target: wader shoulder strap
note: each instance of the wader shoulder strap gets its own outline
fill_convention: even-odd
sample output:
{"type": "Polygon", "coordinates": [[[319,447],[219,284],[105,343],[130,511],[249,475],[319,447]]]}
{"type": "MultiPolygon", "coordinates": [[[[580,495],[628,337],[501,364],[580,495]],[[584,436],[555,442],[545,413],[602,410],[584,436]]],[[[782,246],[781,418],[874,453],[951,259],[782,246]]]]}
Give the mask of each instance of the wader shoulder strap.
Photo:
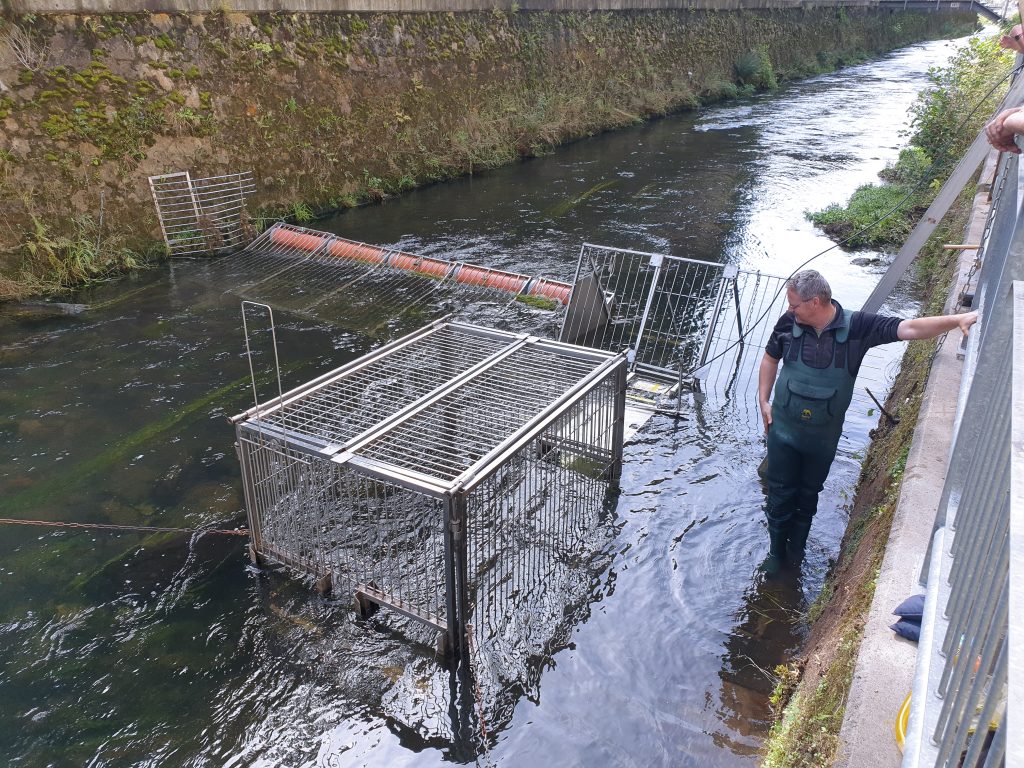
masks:
{"type": "Polygon", "coordinates": [[[850,332],[850,326],[853,310],[844,310],[844,326],[836,330],[835,335],[835,344],[833,356],[833,363],[836,368],[846,368],[848,363],[848,346],[846,342],[848,341],[850,332]]]}

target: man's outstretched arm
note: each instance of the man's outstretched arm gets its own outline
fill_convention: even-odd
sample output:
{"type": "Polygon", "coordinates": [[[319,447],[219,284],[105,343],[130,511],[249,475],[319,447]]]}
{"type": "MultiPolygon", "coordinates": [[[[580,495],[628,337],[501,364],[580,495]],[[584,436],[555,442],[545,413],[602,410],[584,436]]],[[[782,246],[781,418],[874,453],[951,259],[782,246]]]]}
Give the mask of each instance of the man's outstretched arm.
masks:
{"type": "Polygon", "coordinates": [[[932,339],[946,332],[959,328],[964,335],[968,334],[970,328],[978,320],[978,313],[975,311],[960,314],[932,316],[902,320],[898,326],[897,335],[900,340],[913,340],[932,339]]]}

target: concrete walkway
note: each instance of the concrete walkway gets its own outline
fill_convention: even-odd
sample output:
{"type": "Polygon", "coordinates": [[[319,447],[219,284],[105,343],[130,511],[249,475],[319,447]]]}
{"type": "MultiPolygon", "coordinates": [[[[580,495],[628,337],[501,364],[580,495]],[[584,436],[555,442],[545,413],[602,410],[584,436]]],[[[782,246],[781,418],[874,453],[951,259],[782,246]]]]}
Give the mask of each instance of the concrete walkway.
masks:
{"type": "MultiPolygon", "coordinates": [[[[925,592],[918,580],[931,536],[947,468],[962,370],[959,354],[962,338],[958,332],[948,334],[942,343],[929,376],[911,446],[890,535],[863,636],[841,730],[836,768],[897,768],[902,760],[895,736],[896,713],[912,687],[918,645],[898,637],[889,627],[897,619],[891,611],[908,596],[925,592]]],[[[964,243],[980,243],[989,209],[989,195],[998,154],[993,151],[985,164],[964,243]]],[[[953,311],[977,254],[975,250],[963,250],[960,262],[960,273],[946,303],[946,312],[953,311]]]]}

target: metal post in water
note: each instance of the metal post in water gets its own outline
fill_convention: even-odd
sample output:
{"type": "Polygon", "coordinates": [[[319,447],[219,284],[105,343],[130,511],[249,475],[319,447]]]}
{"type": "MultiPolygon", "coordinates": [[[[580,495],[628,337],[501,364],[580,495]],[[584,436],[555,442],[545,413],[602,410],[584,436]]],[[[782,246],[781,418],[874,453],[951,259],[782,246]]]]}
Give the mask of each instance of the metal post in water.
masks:
{"type": "Polygon", "coordinates": [[[459,503],[457,495],[446,494],[444,498],[443,529],[444,557],[445,605],[447,632],[441,648],[445,657],[452,657],[459,642],[460,635],[458,568],[456,563],[458,542],[456,538],[457,521],[459,513],[457,507],[459,503]]]}
{"type": "Polygon", "coordinates": [[[612,459],[608,479],[612,488],[617,488],[620,480],[623,460],[623,452],[625,421],[625,396],[627,385],[627,370],[624,360],[615,368],[615,389],[614,418],[612,440],[612,459]]]}
{"type": "Polygon", "coordinates": [[[722,280],[719,284],[719,288],[712,314],[695,370],[703,367],[707,360],[716,328],[723,308],[727,286],[730,279],[734,284],[738,273],[738,268],[734,265],[727,265],[724,270],[722,280]]]}
{"type": "MultiPolygon", "coordinates": [[[[454,579],[454,599],[456,611],[456,633],[451,639],[451,651],[457,658],[462,656],[466,647],[465,636],[468,620],[468,572],[467,563],[468,559],[467,514],[467,494],[465,490],[460,489],[452,494],[450,535],[452,540],[454,579]]],[[[451,618],[448,625],[451,627],[451,618]]]]}
{"type": "Polygon", "coordinates": [[[738,335],[738,342],[740,350],[738,354],[742,354],[744,341],[744,333],[742,321],[742,314],[741,301],[738,288],[738,269],[736,274],[731,279],[736,310],[737,331],[738,335]]]}

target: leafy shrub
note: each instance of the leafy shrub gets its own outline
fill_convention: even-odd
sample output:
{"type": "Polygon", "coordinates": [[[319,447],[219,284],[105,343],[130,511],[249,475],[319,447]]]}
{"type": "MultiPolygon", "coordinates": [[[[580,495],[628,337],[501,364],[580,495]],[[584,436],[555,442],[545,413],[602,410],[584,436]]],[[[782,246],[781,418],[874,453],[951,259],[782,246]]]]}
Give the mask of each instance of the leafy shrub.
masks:
{"type": "Polygon", "coordinates": [[[910,109],[912,134],[909,142],[923,148],[938,162],[949,158],[949,166],[962,155],[994,111],[1006,88],[1006,78],[1013,64],[1015,54],[999,47],[997,36],[986,39],[973,38],[953,57],[948,66],[929,69],[928,77],[930,85],[922,91],[910,109]]]}
{"type": "Polygon", "coordinates": [[[879,174],[881,179],[890,183],[914,186],[928,178],[932,171],[932,160],[921,147],[912,146],[902,149],[895,164],[889,164],[879,174]]]}
{"type": "Polygon", "coordinates": [[[734,66],[736,77],[739,83],[744,86],[751,85],[758,89],[774,89],[778,87],[777,78],[766,49],[760,48],[741,54],[734,66]]]}
{"type": "Polygon", "coordinates": [[[46,277],[35,288],[50,292],[57,292],[73,287],[102,281],[122,272],[145,266],[134,253],[123,245],[120,237],[104,237],[100,224],[86,214],[72,219],[73,231],[68,235],[54,235],[36,216],[31,217],[33,226],[26,239],[24,247],[29,258],[45,268],[46,277]]]}
{"type": "Polygon", "coordinates": [[[808,218],[835,239],[844,241],[844,245],[850,248],[876,247],[901,244],[911,230],[911,222],[906,215],[900,214],[900,209],[914,205],[916,196],[910,187],[903,185],[881,185],[867,184],[856,189],[847,206],[833,204],[821,211],[808,214],[808,218]],[[887,215],[895,211],[896,215],[887,215]]]}

